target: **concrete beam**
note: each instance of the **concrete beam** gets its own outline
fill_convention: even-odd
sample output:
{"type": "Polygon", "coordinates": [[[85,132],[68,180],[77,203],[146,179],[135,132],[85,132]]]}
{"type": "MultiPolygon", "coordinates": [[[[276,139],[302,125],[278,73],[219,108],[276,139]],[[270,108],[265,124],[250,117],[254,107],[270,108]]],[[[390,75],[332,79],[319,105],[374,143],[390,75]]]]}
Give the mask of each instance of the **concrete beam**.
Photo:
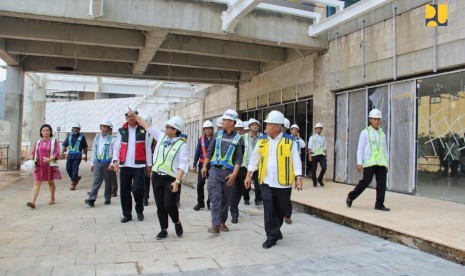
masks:
{"type": "Polygon", "coordinates": [[[229,58],[257,61],[274,62],[285,62],[285,52],[284,48],[278,47],[260,45],[213,39],[188,36],[172,35],[159,47],[161,51],[193,54],[229,58]]]}
{"type": "MultiPolygon", "coordinates": [[[[305,35],[310,23],[308,19],[294,16],[285,16],[277,13],[259,12],[245,16],[235,30],[235,35],[226,34],[222,29],[221,14],[225,9],[224,5],[199,1],[172,0],[168,1],[139,0],[135,1],[119,0],[106,1],[104,5],[105,15],[95,20],[88,15],[88,1],[39,0],[23,0],[19,1],[0,1],[0,15],[64,22],[71,22],[81,24],[107,26],[140,30],[166,29],[173,33],[180,33],[220,39],[229,39],[242,42],[314,50],[328,47],[326,39],[316,39],[305,35]],[[154,17],[154,11],[159,11],[154,17]]],[[[139,45],[143,48],[143,39],[139,45]]],[[[116,40],[119,36],[113,36],[116,40]]]]}
{"type": "Polygon", "coordinates": [[[315,37],[337,27],[346,23],[355,18],[358,18],[380,7],[390,3],[395,0],[365,0],[354,4],[338,13],[328,18],[317,24],[310,26],[308,32],[309,36],[315,37]]]}
{"type": "Polygon", "coordinates": [[[146,37],[145,42],[145,47],[139,50],[139,55],[138,60],[133,66],[133,70],[134,74],[142,75],[146,70],[158,49],[165,39],[168,34],[168,31],[154,31],[144,32],[146,37]]]}
{"type": "Polygon", "coordinates": [[[144,76],[149,76],[155,78],[159,80],[168,80],[190,82],[187,80],[192,80],[192,82],[204,82],[225,83],[238,82],[240,77],[236,72],[215,70],[201,69],[191,70],[193,69],[188,68],[169,66],[154,65],[149,68],[146,72],[144,76]]]}
{"type": "Polygon", "coordinates": [[[2,38],[0,38],[0,59],[2,59],[7,64],[11,66],[16,66],[20,64],[19,59],[16,55],[9,53],[8,53],[6,45],[6,39],[2,38]]]}
{"type": "Polygon", "coordinates": [[[234,29],[241,19],[258,6],[263,0],[238,0],[230,5],[228,5],[228,9],[222,13],[222,30],[228,32],[233,33],[234,29]]]}
{"type": "MultiPolygon", "coordinates": [[[[139,49],[144,48],[145,42],[145,37],[142,31],[102,27],[98,27],[72,24],[29,20],[7,17],[0,17],[0,37],[7,38],[30,40],[81,44],[88,45],[139,49]]],[[[51,7],[47,4],[46,6],[51,7]]]]}
{"type": "Polygon", "coordinates": [[[64,43],[38,41],[18,40],[8,39],[6,43],[6,48],[9,53],[32,56],[62,57],[92,60],[102,60],[120,62],[137,62],[138,58],[138,51],[135,49],[125,49],[96,46],[81,45],[64,43]]]}
{"type": "Polygon", "coordinates": [[[166,65],[170,65],[184,67],[195,68],[212,69],[230,71],[257,72],[260,71],[260,62],[254,61],[235,59],[194,55],[179,53],[172,53],[160,51],[155,54],[155,56],[151,63],[153,64],[166,65]]]}

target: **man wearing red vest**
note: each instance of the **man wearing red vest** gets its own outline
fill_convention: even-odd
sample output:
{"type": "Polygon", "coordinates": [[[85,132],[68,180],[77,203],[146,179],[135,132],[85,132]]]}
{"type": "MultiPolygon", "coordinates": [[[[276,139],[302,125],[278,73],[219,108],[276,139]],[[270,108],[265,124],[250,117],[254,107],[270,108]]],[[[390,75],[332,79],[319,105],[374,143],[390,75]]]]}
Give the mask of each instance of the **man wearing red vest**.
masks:
{"type": "MultiPolygon", "coordinates": [[[[143,201],[145,177],[146,173],[151,171],[152,161],[152,154],[149,142],[147,138],[147,133],[143,127],[139,125],[135,119],[125,114],[127,122],[119,129],[113,152],[113,164],[116,172],[120,170],[120,194],[123,216],[120,222],[125,223],[132,220],[132,204],[131,191],[134,198],[137,217],[139,221],[143,221],[144,217],[143,213],[144,209],[143,201]]],[[[127,108],[137,114],[136,108],[131,106],[127,108]]]]}
{"type": "MultiPolygon", "coordinates": [[[[204,199],[205,199],[204,192],[204,188],[206,181],[206,177],[202,177],[201,170],[203,166],[209,145],[213,135],[213,123],[207,119],[203,124],[203,130],[204,134],[199,139],[196,151],[194,157],[194,162],[193,166],[195,171],[198,173],[197,192],[197,199],[198,203],[193,209],[198,212],[200,209],[205,208],[205,204],[204,199]]],[[[207,202],[208,209],[210,209],[209,198],[207,202]]]]}

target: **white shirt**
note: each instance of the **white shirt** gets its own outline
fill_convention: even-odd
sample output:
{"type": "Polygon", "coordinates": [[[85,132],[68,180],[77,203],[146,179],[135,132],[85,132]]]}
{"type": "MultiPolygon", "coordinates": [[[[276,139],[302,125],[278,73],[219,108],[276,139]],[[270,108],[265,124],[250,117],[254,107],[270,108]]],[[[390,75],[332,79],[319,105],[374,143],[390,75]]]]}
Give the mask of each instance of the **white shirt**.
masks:
{"type": "MultiPolygon", "coordinates": [[[[267,167],[264,182],[265,183],[274,188],[292,188],[292,186],[284,186],[280,184],[278,180],[277,161],[277,147],[284,133],[280,133],[277,137],[273,139],[268,135],[269,140],[268,143],[270,143],[268,156],[267,167]]],[[[302,166],[300,157],[299,150],[296,143],[294,141],[291,151],[294,173],[296,176],[302,174],[302,166]]],[[[252,153],[248,167],[248,171],[254,171],[258,170],[259,161],[260,155],[258,150],[259,146],[258,142],[252,153]]]]}
{"type": "MultiPolygon", "coordinates": [[[[135,164],[135,147],[136,139],[135,141],[136,133],[136,127],[132,127],[128,125],[128,145],[127,149],[126,158],[124,164],[120,164],[120,167],[125,167],[140,168],[148,166],[152,166],[152,152],[150,148],[151,144],[148,140],[146,135],[145,145],[146,155],[146,164],[135,164]]],[[[118,132],[114,146],[113,157],[113,161],[118,160],[119,162],[121,148],[122,138],[121,134],[118,132]]]]}
{"type": "Polygon", "coordinates": [[[314,156],[317,154],[314,154],[314,149],[315,151],[318,145],[321,148],[322,146],[324,150],[328,149],[326,147],[326,141],[325,137],[315,133],[314,135],[310,137],[308,143],[308,147],[311,151],[312,152],[312,156],[314,156]],[[314,139],[318,144],[316,146],[314,139]],[[313,138],[315,137],[315,139],[313,138]]]}
{"type": "Polygon", "coordinates": [[[298,140],[298,143],[300,146],[299,152],[301,148],[305,148],[306,146],[306,144],[304,140],[299,137],[297,137],[293,136],[295,140],[298,140]]]}
{"type": "MultiPolygon", "coordinates": [[[[371,155],[371,149],[370,142],[368,137],[368,133],[367,129],[363,129],[360,134],[357,152],[357,165],[363,165],[363,162],[369,160],[371,155]]],[[[386,135],[384,135],[384,140],[385,152],[386,160],[390,160],[388,158],[389,155],[388,148],[386,141],[386,135]]],[[[378,130],[374,129],[373,128],[375,138],[377,142],[378,144],[379,142],[379,134],[378,130]]]]}
{"type": "Polygon", "coordinates": [[[93,152],[92,156],[92,163],[97,161],[96,155],[99,156],[103,156],[103,154],[105,143],[108,137],[108,135],[110,135],[112,138],[109,145],[109,154],[114,152],[114,147],[116,139],[116,137],[112,136],[112,133],[104,136],[100,134],[95,137],[93,144],[93,151],[95,150],[95,145],[98,137],[100,136],[98,144],[97,152],[93,152]]]}
{"type": "MultiPolygon", "coordinates": [[[[173,161],[173,170],[175,171],[179,169],[184,170],[185,176],[188,171],[189,165],[189,155],[187,145],[185,142],[180,148],[173,161]]],[[[162,140],[165,135],[164,132],[157,129],[153,126],[150,126],[147,130],[150,135],[157,141],[156,147],[153,153],[153,162],[155,162],[157,157],[156,155],[160,146],[162,140]]],[[[171,149],[170,145],[169,147],[165,147],[163,154],[165,154],[171,149]]],[[[173,143],[182,138],[178,137],[174,137],[176,138],[172,138],[173,143]]]]}

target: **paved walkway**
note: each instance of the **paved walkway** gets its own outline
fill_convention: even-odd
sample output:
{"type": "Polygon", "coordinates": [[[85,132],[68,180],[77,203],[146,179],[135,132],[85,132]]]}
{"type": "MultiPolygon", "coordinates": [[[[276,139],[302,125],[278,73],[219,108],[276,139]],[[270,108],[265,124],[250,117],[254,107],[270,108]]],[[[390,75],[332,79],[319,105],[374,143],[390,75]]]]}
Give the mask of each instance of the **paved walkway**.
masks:
{"type": "MultiPolygon", "coordinates": [[[[302,213],[294,213],[294,224],[283,226],[284,239],[271,249],[262,249],[261,245],[265,239],[263,227],[263,212],[262,207],[240,205],[241,213],[238,224],[228,224],[231,231],[214,237],[206,231],[210,224],[210,213],[206,210],[192,211],[195,201],[195,191],[187,186],[183,187],[180,212],[185,231],[184,238],[177,238],[174,233],[173,225],[170,223],[169,236],[165,241],[157,241],[154,236],[160,231],[152,196],[145,212],[145,222],[133,221],[123,224],[119,222],[121,210],[118,198],[113,198],[112,205],[104,206],[101,193],[94,208],[85,205],[86,192],[91,180],[88,164],[82,163],[81,168],[83,178],[76,191],[70,191],[68,181],[62,180],[57,185],[57,205],[48,205],[49,194],[45,184],[42,188],[35,211],[25,206],[30,197],[32,177],[13,172],[0,172],[0,275],[121,275],[186,273],[192,275],[255,275],[260,274],[281,275],[285,274],[302,275],[371,275],[375,274],[392,275],[465,275],[465,267],[435,256],[372,236],[368,234],[302,213]]],[[[352,209],[343,211],[355,213],[360,212],[379,216],[379,221],[399,218],[401,212],[389,195],[387,203],[394,210],[389,214],[381,214],[356,201],[352,209]]],[[[332,190],[331,185],[323,189],[308,189],[294,194],[298,197],[308,195],[316,196],[332,190]]]]}

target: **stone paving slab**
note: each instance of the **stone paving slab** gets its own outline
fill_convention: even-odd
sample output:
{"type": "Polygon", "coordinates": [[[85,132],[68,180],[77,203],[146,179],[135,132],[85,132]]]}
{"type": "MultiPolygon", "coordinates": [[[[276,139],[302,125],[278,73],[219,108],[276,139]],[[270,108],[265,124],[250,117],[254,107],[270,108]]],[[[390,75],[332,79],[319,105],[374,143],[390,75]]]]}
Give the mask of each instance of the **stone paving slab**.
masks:
{"type": "Polygon", "coordinates": [[[134,220],[124,224],[120,223],[121,209],[118,198],[112,198],[112,204],[108,206],[103,205],[103,197],[99,195],[96,206],[92,208],[84,204],[87,189],[91,181],[88,164],[82,163],[81,168],[83,178],[76,191],[70,191],[68,182],[64,180],[57,182],[57,205],[49,206],[47,184],[42,187],[36,210],[25,206],[31,193],[32,178],[20,175],[15,179],[10,173],[8,183],[3,182],[0,190],[0,275],[177,275],[255,275],[259,274],[276,275],[372,275],[382,273],[386,275],[465,275],[465,270],[463,266],[429,254],[375,237],[304,213],[293,212],[293,224],[281,227],[285,238],[270,250],[261,249],[261,245],[266,238],[263,228],[263,207],[240,205],[241,211],[238,224],[227,223],[231,231],[214,237],[207,232],[211,217],[207,210],[194,211],[196,191],[186,186],[182,192],[180,215],[185,230],[183,238],[176,237],[173,225],[170,221],[169,238],[159,242],[154,237],[160,231],[152,196],[149,205],[144,212],[146,219],[142,222],[134,220]]]}

